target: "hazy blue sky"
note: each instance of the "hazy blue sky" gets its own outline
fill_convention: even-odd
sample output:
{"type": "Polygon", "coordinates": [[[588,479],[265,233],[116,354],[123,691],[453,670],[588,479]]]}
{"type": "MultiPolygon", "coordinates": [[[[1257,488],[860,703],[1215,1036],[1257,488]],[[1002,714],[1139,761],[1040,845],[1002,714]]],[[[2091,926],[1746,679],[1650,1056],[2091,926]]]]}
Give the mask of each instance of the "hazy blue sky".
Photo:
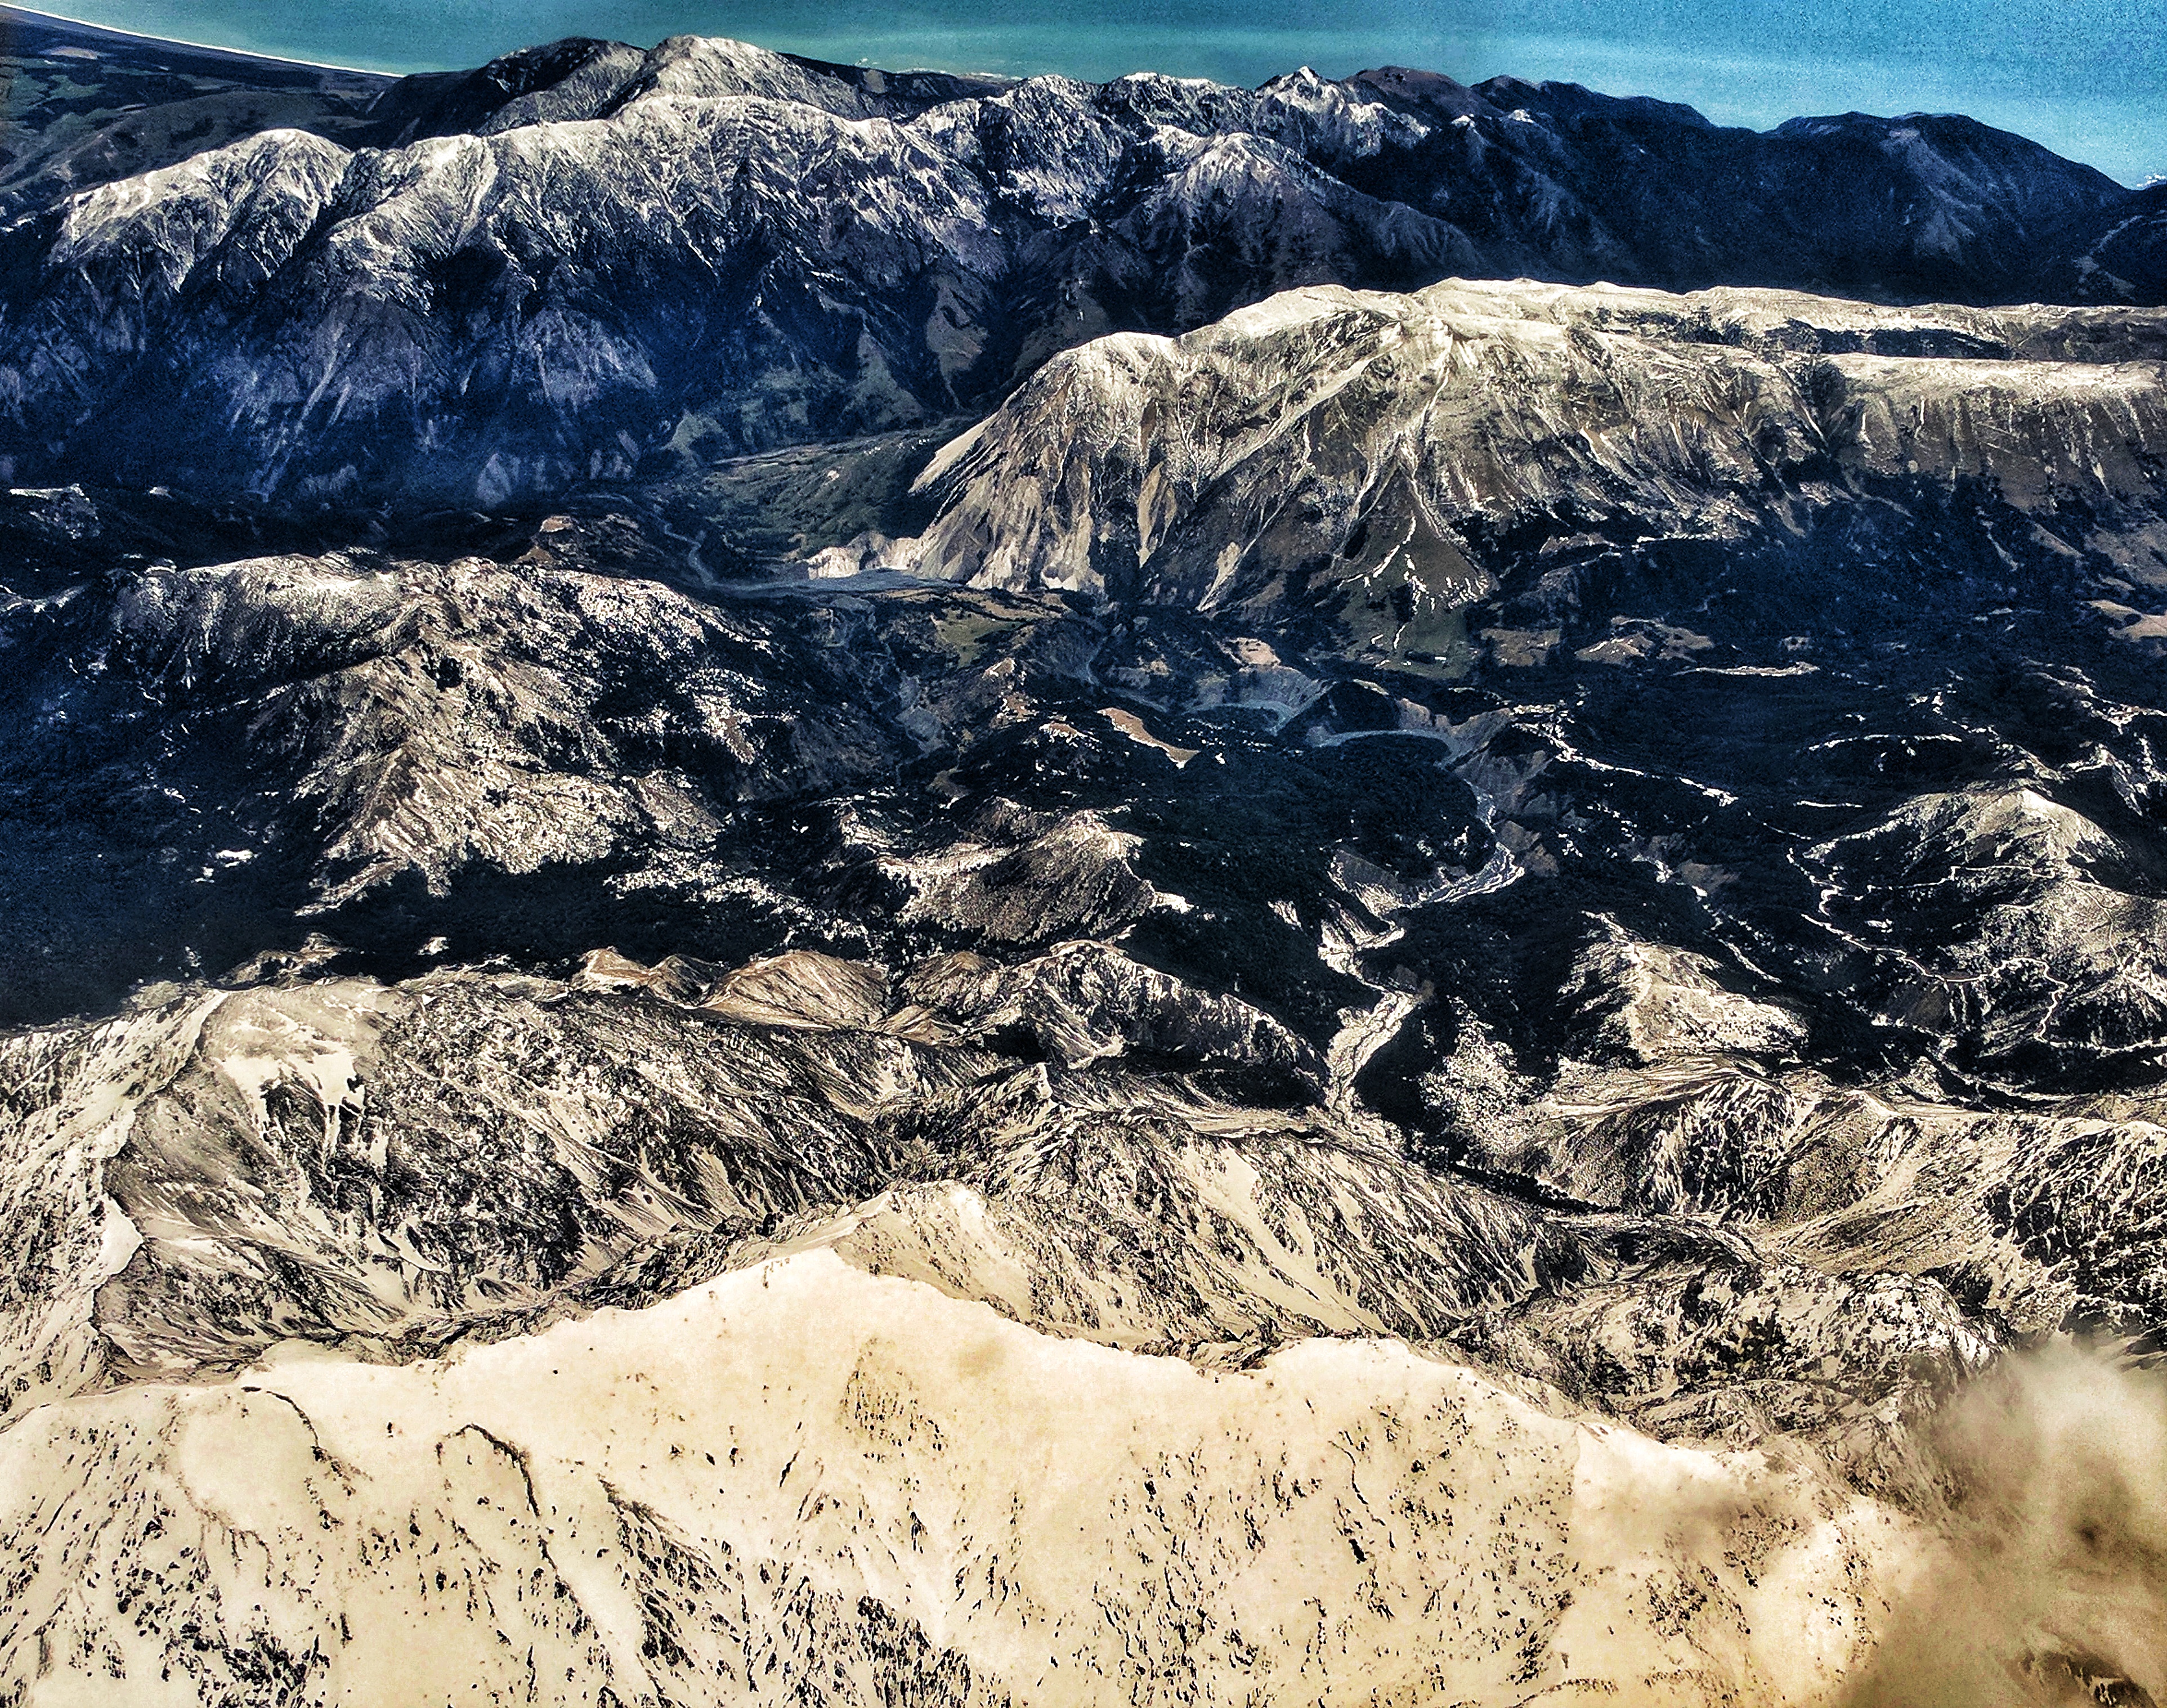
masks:
{"type": "Polygon", "coordinates": [[[1103,0],[1066,10],[969,0],[51,0],[50,9],[98,24],[352,66],[404,71],[476,64],[513,46],[579,33],[646,44],[681,32],[727,34],[819,57],[882,65],[1108,77],[1142,67],[1251,84],[1305,62],[1331,76],[1388,62],[1438,70],[1470,82],[1502,72],[1687,101],[1722,122],[1765,127],[1798,113],[1961,111],[2029,135],[2133,183],[2167,170],[2167,0],[1655,0],[1636,6],[1587,0],[1377,0],[1364,5],[1301,0],[1103,0]]]}

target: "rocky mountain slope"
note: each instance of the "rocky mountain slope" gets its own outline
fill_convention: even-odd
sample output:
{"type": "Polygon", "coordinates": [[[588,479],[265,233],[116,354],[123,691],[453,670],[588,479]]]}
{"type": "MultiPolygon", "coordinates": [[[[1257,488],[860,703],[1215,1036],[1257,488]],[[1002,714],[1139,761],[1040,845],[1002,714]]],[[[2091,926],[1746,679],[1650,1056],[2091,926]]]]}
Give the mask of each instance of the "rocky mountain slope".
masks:
{"type": "Polygon", "coordinates": [[[964,434],[786,452],[532,517],[426,516],[327,552],[289,518],[86,489],[10,496],[8,735],[4,1217],[22,1253],[4,1307],[17,1676],[187,1677],[201,1700],[368,1697],[396,1622],[477,1686],[689,1702],[784,1687],[842,1700],[1218,1697],[1614,1690],[1665,1702],[1891,1700],[1921,1677],[2027,1701],[2165,1689],[2142,1499],[2092,1568],[2065,1562],[2157,1404],[2143,1376],[2025,1362],[2041,1338],[2082,1331],[2144,1360],[2163,1332],[2160,590],[2163,320],[2122,309],[1884,309],[1799,295],[1450,283],[1412,296],[1296,292],[1178,341],[1118,335],[1057,359],[964,434]],[[1072,1450],[950,1368],[988,1335],[1041,1399],[1140,1383],[1160,1408],[1057,1520],[1020,1491],[1072,1450]],[[1315,1372],[1342,1470],[1313,1472],[1279,1410],[1315,1372]],[[2005,1522],[2005,1452],[2070,1464],[2067,1490],[2005,1522]],[[758,514],[794,568],[707,561],[720,518],[758,514]],[[60,1534],[116,1599],[61,1595],[27,1539],[60,1534]],[[238,1489],[221,1431],[297,1468],[238,1489]],[[1978,1525],[2032,1564],[1977,1577],[1978,1525]],[[830,1325],[783,1340],[761,1311],[830,1325]]]}
{"type": "Polygon", "coordinates": [[[567,1676],[619,1702],[751,1700],[777,1694],[845,1703],[1259,1700],[1296,1690],[1327,1700],[1507,1700],[1513,1693],[1585,1694],[1628,1668],[1660,1667],[1667,1701],[1710,1700],[1740,1672],[1809,1701],[1901,1578],[1910,1527],[1785,1475],[1647,1446],[1544,1415],[1465,1373],[1387,1344],[1311,1341],[1228,1375],[1046,1338],[912,1284],[869,1279],[812,1252],[684,1293],[649,1313],[567,1325],[432,1369],[283,1365],[233,1388],[139,1388],[28,1419],[10,1438],[26,1520],[1,1543],[19,1584],[0,1648],[22,1677],[44,1652],[128,1690],[144,1680],[204,1700],[408,1700],[417,1682],[502,1699],[574,1700],[567,1676]],[[1795,1579],[1834,1571],[1846,1590],[1802,1617],[1795,1579]],[[1700,1541],[1706,1509],[1735,1514],[1728,1558],[1700,1541]],[[198,1641],[170,1663],[151,1633],[172,1628],[198,1641]],[[93,1586],[71,1594],[54,1560],[93,1586]]]}
{"type": "Polygon", "coordinates": [[[1386,71],[1260,89],[888,76],[688,39],[649,51],[580,40],[379,90],[296,82],[283,130],[236,115],[209,151],[101,179],[119,145],[26,156],[0,295],[21,479],[0,501],[0,1703],[1179,1703],[2148,1704],[2166,1696],[2167,975],[2167,311],[2138,308],[2143,203],[1961,121],[1814,120],[1756,139],[1651,103],[1386,71]],[[2001,296],[2042,251],[2093,256],[2074,305],[1877,304],[1735,283],[1738,275],[2001,296]],[[1640,283],[1430,280],[1484,265],[1640,283]],[[1892,185],[1835,204],[1807,178],[1892,185]]]}
{"type": "MultiPolygon", "coordinates": [[[[2111,551],[2126,530],[2140,559],[2159,520],[2157,464],[2167,437],[2167,315],[2061,309],[1884,311],[1774,293],[1715,292],[1691,296],[1454,282],[1407,298],[1322,289],[1287,293],[1181,340],[1112,337],[1052,363],[996,413],[933,458],[919,484],[952,496],[926,535],[885,555],[898,566],[983,585],[1068,587],[1125,600],[1240,612],[1303,598],[1315,584],[1362,589],[1372,605],[1407,587],[1418,611],[1476,604],[1513,577],[1519,541],[1539,537],[1551,561],[1539,598],[1514,603],[1533,621],[1565,615],[1588,577],[1624,574],[1657,542],[1720,541],[1749,558],[1751,535],[1778,515],[1791,532],[1843,532],[1865,508],[1913,507],[1928,493],[2023,518],[2067,516],[2084,549],[2111,551]]],[[[1750,621],[1804,621],[1754,586],[1750,621]]]]}
{"type": "Polygon", "coordinates": [[[2040,275],[2041,291],[2056,300],[2136,303],[2160,301],[2167,273],[2167,184],[2154,182],[2080,224],[2056,243],[2057,256],[2040,275]]]}
{"type": "Polygon", "coordinates": [[[0,453],[24,484],[80,477],[310,501],[377,502],[395,492],[488,507],[652,464],[935,421],[983,409],[1054,352],[1114,329],[1181,331],[1291,285],[1410,288],[1450,274],[1810,288],[1881,298],[2006,300],[2041,288],[2156,301],[2153,274],[2124,258],[2130,193],[2030,143],[1957,118],[1800,119],[1765,135],[1715,128],[1688,109],[1502,78],[1476,87],[1396,69],[1328,82],[1304,70],[1250,92],[1142,75],[1098,87],[1047,77],[1018,83],[822,66],[736,43],[682,37],[649,50],[580,40],[523,51],[472,73],[405,79],[353,112],[362,85],[335,78],[250,122],[229,93],[212,118],[165,100],[129,119],[135,154],[109,140],[38,164],[69,128],[38,108],[39,142],[8,179],[13,218],[0,233],[0,453]]]}
{"type": "Polygon", "coordinates": [[[0,9],[0,221],[45,207],[85,188],[152,171],[264,130],[292,128],[357,143],[378,133],[372,110],[397,80],[128,34],[15,7],[0,9]]]}

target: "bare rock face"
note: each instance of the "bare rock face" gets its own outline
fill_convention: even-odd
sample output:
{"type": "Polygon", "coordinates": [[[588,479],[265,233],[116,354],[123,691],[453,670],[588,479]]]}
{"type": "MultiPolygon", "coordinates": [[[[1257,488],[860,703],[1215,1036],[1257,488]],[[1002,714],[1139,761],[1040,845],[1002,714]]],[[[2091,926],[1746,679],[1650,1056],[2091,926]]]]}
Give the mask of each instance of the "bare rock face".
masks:
{"type": "Polygon", "coordinates": [[[0,1702],[374,1703],[447,1691],[564,1704],[1604,1701],[1767,1705],[2159,1700],[2167,1691],[2167,1395],[2154,1367],[2167,1331],[2167,329],[2130,260],[2145,204],[1967,120],[1810,120],[1755,138],[1656,103],[1393,70],[1234,90],[1145,75],[1099,87],[829,66],[726,41],[566,42],[382,89],[115,55],[139,117],[66,108],[68,25],[9,40],[35,100],[0,172],[0,353],[16,486],[0,493],[0,1702]],[[1736,282],[2000,299],[2080,252],[2085,307],[1890,306],[1736,282]],[[1486,269],[1629,283],[1482,283],[1486,269]]]}
{"type": "MultiPolygon", "coordinates": [[[[1182,339],[1115,337],[1056,361],[986,421],[945,449],[919,479],[946,501],[932,528],[893,561],[982,586],[1056,587],[1206,610],[1239,609],[1333,589],[1351,626],[1382,610],[1396,660],[1421,637],[1445,655],[1449,614],[1495,591],[1494,542],[1546,522],[1551,537],[1605,537],[1624,526],[1705,538],[1740,538],[1779,507],[1793,528],[1844,526],[1843,511],[1890,487],[1988,489],[2027,516],[2080,510],[2093,527],[2156,526],[2158,447],[2167,439],[2167,320],[2074,310],[1889,311],[1776,293],[1715,292],[1693,296],[1450,283],[1403,298],[1323,289],[1289,293],[1182,339]]],[[[1666,644],[1690,652],[1693,631],[1680,627],[1666,644]]]]}
{"type": "Polygon", "coordinates": [[[877,965],[808,951],[790,951],[758,960],[722,977],[702,1006],[734,1018],[771,1023],[856,1027],[875,1026],[887,1013],[887,977],[877,965]]]}
{"type": "MultiPolygon", "coordinates": [[[[20,479],[95,477],[310,502],[367,503],[387,492],[485,507],[633,473],[655,455],[716,454],[934,422],[985,406],[1057,352],[1113,330],[1179,332],[1294,285],[1407,289],[1455,273],[1620,280],[1672,288],[1740,282],[1896,299],[2020,299],[2047,279],[2074,300],[2158,300],[2154,273],[2128,256],[2146,206],[2097,173],[1966,119],[1804,119],[1765,135],[1718,130],[1689,110],[1505,78],[1474,88],[1395,68],[1331,82],[1305,70],[1250,92],[1142,75],[1104,85],[887,72],[815,63],[729,40],[677,37],[649,50],[578,39],[390,86],[225,64],[221,93],[148,103],[143,117],[46,156],[69,125],[53,114],[0,188],[13,219],[0,249],[0,368],[10,399],[0,446],[20,479]]],[[[84,51],[50,27],[24,39],[24,76],[56,83],[84,51]]]]}

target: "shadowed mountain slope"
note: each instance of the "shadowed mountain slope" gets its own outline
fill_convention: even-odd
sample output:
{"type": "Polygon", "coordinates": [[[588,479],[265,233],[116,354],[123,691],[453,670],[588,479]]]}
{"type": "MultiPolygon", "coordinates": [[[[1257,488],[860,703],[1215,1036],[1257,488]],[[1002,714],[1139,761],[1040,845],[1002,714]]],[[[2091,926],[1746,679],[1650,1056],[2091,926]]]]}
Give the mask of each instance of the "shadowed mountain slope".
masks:
{"type": "MultiPolygon", "coordinates": [[[[2087,297],[2110,275],[2122,299],[2153,291],[2143,266],[2096,257],[2131,193],[2024,140],[1958,118],[1799,119],[1766,135],[1714,128],[1688,109],[1502,78],[1471,88],[1428,73],[1384,70],[1331,83],[1304,70],[1250,91],[1142,75],[1097,87],[1048,77],[1016,82],[828,66],[724,40],[682,37],[649,50],[575,40],[388,87],[276,67],[207,119],[156,102],[127,119],[135,152],[111,140],[9,170],[13,219],[0,235],[0,452],[21,482],[85,477],[305,503],[417,497],[485,506],[669,461],[929,422],[983,409],[1055,352],[1113,329],[1181,331],[1291,285],[1412,288],[1450,274],[1802,288],[1894,299],[2011,300],[2052,281],[2087,297]]],[[[34,30],[17,28],[30,79],[92,75],[34,30]]],[[[82,124],[39,108],[26,114],[45,149],[82,124]]]]}

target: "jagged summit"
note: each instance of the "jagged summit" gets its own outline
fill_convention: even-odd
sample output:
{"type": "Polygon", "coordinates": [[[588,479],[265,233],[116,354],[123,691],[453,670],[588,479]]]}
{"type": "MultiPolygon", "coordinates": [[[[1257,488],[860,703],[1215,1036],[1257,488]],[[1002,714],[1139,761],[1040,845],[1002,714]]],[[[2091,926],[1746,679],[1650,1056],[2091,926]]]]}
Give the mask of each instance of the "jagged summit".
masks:
{"type": "Polygon", "coordinates": [[[1794,287],[1883,299],[2007,301],[2058,282],[2076,294],[2148,290],[2118,186],[2021,139],[1963,119],[1806,119],[1755,135],[1661,103],[1502,78],[1471,88],[1428,74],[1385,69],[1332,82],[1304,69],[1245,90],[1145,75],[1102,85],[840,68],[718,39],[676,37],[650,50],[580,38],[513,53],[476,71],[412,77],[378,90],[363,108],[345,84],[257,128],[246,108],[172,130],[163,158],[143,158],[162,108],[130,120],[130,157],[109,125],[57,156],[31,149],[0,180],[14,218],[0,235],[0,452],[22,481],[80,475],[304,503],[374,503],[400,494],[488,505],[638,472],[656,456],[718,456],[981,412],[1055,352],[1115,329],[1176,333],[1295,285],[1408,289],[1449,275],[1794,287]]]}

